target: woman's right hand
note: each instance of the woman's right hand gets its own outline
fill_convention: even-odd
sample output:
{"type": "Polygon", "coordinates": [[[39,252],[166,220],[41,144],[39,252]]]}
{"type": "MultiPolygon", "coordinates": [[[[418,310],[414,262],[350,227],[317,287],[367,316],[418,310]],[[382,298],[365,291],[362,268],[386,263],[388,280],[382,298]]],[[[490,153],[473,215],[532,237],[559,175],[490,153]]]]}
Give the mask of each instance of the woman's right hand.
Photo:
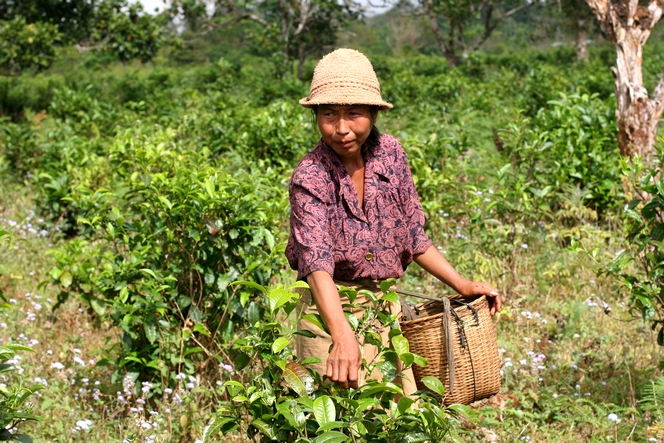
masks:
{"type": "Polygon", "coordinates": [[[362,361],[358,343],[356,338],[351,329],[350,332],[343,333],[340,337],[333,337],[333,345],[327,361],[327,377],[334,382],[338,383],[344,388],[352,387],[357,389],[359,380],[359,371],[362,361]]]}
{"type": "Polygon", "coordinates": [[[306,276],[320,315],[330,334],[333,344],[327,360],[327,375],[329,379],[345,388],[352,387],[357,388],[361,363],[361,356],[358,342],[350,325],[343,311],[338,291],[330,274],[324,271],[315,271],[306,276]]]}

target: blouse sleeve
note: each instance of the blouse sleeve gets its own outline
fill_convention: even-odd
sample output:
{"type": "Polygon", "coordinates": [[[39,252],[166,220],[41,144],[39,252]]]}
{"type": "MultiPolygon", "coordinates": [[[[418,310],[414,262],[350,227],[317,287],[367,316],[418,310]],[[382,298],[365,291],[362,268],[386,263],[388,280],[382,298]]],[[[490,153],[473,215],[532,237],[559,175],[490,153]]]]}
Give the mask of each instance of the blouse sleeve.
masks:
{"type": "Polygon", "coordinates": [[[306,183],[306,180],[298,180],[294,176],[290,186],[290,193],[291,213],[290,217],[291,235],[291,243],[288,257],[291,267],[298,271],[298,279],[302,279],[313,271],[322,270],[334,276],[334,263],[331,238],[329,228],[327,204],[322,200],[321,196],[315,195],[314,189],[325,189],[325,186],[318,186],[306,183]]]}
{"type": "Polygon", "coordinates": [[[399,190],[405,216],[412,241],[412,254],[415,255],[423,253],[433,244],[426,233],[424,227],[426,220],[422,207],[407,160],[405,152],[399,143],[397,154],[397,171],[403,171],[403,175],[400,178],[400,183],[399,190]]]}

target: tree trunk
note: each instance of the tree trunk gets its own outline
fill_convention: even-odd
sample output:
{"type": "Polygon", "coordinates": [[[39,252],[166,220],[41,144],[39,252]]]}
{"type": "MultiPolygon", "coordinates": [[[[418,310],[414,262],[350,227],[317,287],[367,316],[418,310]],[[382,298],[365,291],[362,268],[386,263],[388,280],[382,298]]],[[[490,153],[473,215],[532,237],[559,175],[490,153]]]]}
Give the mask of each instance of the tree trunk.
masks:
{"type": "Polygon", "coordinates": [[[613,68],[617,106],[616,113],[618,129],[618,139],[621,155],[627,156],[641,155],[649,164],[653,153],[658,122],[664,110],[664,74],[656,88],[652,100],[643,84],[642,69],[642,49],[648,38],[652,29],[662,16],[664,9],[664,0],[651,0],[647,7],[639,6],[638,0],[586,0],[598,19],[606,35],[610,38],[617,50],[617,64],[613,68]]]}
{"type": "Polygon", "coordinates": [[[306,58],[305,43],[301,41],[298,47],[298,57],[297,78],[302,81],[304,74],[304,65],[306,58]]]}
{"type": "Polygon", "coordinates": [[[580,61],[588,61],[587,29],[587,20],[584,18],[578,18],[575,22],[575,40],[577,60],[580,61]]]}
{"type": "Polygon", "coordinates": [[[426,0],[426,8],[430,19],[432,30],[441,51],[447,60],[450,66],[457,66],[459,59],[456,55],[454,49],[453,44],[449,49],[445,44],[440,28],[438,25],[435,11],[434,9],[433,0],[426,0]]]}

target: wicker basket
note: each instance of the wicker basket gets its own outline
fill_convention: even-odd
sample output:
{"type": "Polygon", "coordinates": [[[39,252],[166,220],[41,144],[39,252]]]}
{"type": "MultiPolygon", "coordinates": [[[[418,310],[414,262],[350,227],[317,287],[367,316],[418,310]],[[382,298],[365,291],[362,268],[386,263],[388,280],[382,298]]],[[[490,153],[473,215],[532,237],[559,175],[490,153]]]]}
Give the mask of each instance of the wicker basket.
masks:
{"type": "Polygon", "coordinates": [[[495,327],[490,315],[488,303],[485,295],[472,299],[453,298],[450,300],[440,299],[419,304],[412,311],[405,306],[400,324],[403,335],[408,339],[411,352],[426,358],[428,363],[424,368],[413,364],[413,371],[418,389],[427,389],[421,381],[424,376],[435,376],[444,383],[446,391],[444,403],[449,404],[457,403],[466,404],[494,395],[499,392],[501,385],[500,369],[501,365],[497,347],[495,327]],[[450,346],[453,351],[448,353],[450,346]]]}

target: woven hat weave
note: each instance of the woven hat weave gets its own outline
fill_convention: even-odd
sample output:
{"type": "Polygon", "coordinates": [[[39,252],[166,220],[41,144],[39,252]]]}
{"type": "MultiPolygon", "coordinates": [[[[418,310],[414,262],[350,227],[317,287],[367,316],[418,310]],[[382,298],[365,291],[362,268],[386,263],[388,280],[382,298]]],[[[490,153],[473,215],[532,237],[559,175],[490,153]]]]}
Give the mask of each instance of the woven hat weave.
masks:
{"type": "Polygon", "coordinates": [[[301,105],[308,108],[321,104],[344,105],[362,104],[376,106],[383,110],[393,108],[392,104],[383,100],[380,91],[380,85],[371,63],[366,56],[355,50],[342,48],[329,53],[319,61],[315,69],[311,84],[309,97],[304,98],[299,101],[301,105]]]}

